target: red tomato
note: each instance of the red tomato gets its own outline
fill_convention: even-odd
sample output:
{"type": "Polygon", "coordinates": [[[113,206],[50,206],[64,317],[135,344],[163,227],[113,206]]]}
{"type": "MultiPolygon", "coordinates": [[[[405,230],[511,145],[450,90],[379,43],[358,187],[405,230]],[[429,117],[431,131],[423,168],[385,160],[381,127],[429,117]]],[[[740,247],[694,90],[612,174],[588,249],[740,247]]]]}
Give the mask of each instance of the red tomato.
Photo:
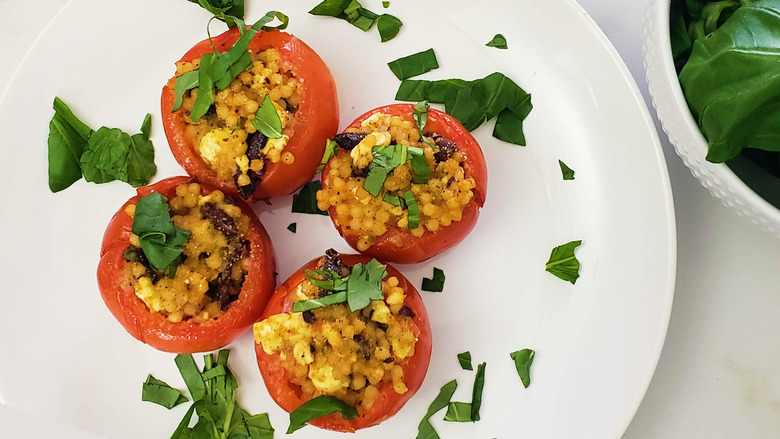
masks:
{"type": "MultiPolygon", "coordinates": [[[[476,183],[471,201],[465,206],[460,221],[454,221],[448,226],[444,226],[435,232],[425,231],[421,237],[414,237],[409,230],[390,224],[386,233],[376,237],[375,243],[362,253],[387,261],[405,264],[421,262],[439,254],[461,242],[470,232],[476,224],[480,209],[486,200],[487,182],[487,167],[481,147],[470,133],[454,117],[434,109],[429,109],[425,134],[434,132],[456,143],[458,149],[465,157],[463,164],[465,178],[473,178],[476,183]]],[[[360,128],[361,123],[372,115],[379,112],[402,117],[409,120],[413,119],[413,104],[393,104],[374,109],[358,117],[346,128],[360,128]]],[[[357,243],[360,237],[356,235],[348,235],[337,225],[338,231],[351,247],[357,250],[357,243]]],[[[323,186],[328,185],[329,179],[327,164],[321,175],[323,186]]],[[[327,211],[335,225],[336,209],[332,205],[327,211]]]]}
{"type": "MultiPolygon", "coordinates": [[[[124,212],[127,205],[136,203],[138,199],[155,191],[169,198],[174,197],[177,186],[193,181],[188,177],[172,177],[137,190],[137,195],[126,202],[112,218],[105,232],[100,252],[101,256],[97,272],[98,284],[103,300],[116,319],[135,338],[159,350],[177,353],[190,353],[214,350],[225,346],[248,329],[259,317],[275,286],[275,258],[271,240],[253,210],[244,202],[237,200],[237,204],[250,219],[250,229],[247,237],[250,243],[250,267],[245,277],[238,299],[231,303],[229,308],[217,317],[206,322],[196,323],[186,320],[176,323],[170,321],[160,313],[151,312],[144,302],[138,297],[126,278],[125,263],[122,254],[130,245],[129,238],[131,234],[132,218],[124,212]]],[[[210,193],[213,189],[201,183],[203,195],[210,193]]]]}
{"type": "MultiPolygon", "coordinates": [[[[432,336],[427,312],[421,297],[413,285],[394,267],[386,265],[388,276],[395,276],[406,295],[404,302],[414,313],[413,321],[418,329],[415,354],[399,363],[404,372],[404,381],[409,391],[403,394],[397,394],[393,389],[392,381],[378,383],[379,395],[371,408],[363,412],[358,418],[346,420],[338,413],[311,420],[309,424],[326,429],[347,432],[352,432],[375,425],[394,415],[415,394],[422,384],[430,362],[432,343],[432,336]]],[[[291,383],[287,372],[281,364],[278,353],[270,355],[265,352],[260,344],[256,343],[255,348],[258,365],[269,393],[279,406],[287,412],[291,412],[305,402],[299,386],[291,383]]],[[[296,287],[305,280],[304,270],[315,269],[320,258],[315,258],[292,275],[277,289],[268,303],[261,320],[277,314],[291,311],[296,287]]],[[[342,263],[351,266],[360,263],[367,263],[372,259],[364,255],[341,255],[342,263]]]]}
{"type": "MultiPolygon", "coordinates": [[[[287,195],[296,191],[313,177],[324,153],[326,140],[334,135],[338,129],[339,111],[335,83],[326,64],[310,47],[294,36],[277,30],[267,32],[261,31],[250,41],[249,50],[255,53],[275,47],[280,55],[282,65],[290,67],[293,74],[301,80],[302,98],[294,116],[294,132],[284,149],[294,154],[294,162],[290,164],[266,162],[261,181],[248,201],[287,195]]],[[[194,144],[185,134],[186,127],[184,111],[171,112],[175,98],[174,87],[175,82],[172,78],[162,90],[161,104],[164,129],[174,157],[189,175],[218,188],[227,194],[238,194],[234,180],[224,181],[201,159],[194,144]]],[[[214,47],[221,52],[228,50],[239,37],[238,29],[234,28],[212,39],[214,47]]],[[[214,51],[208,39],[197,44],[184,55],[180,61],[188,62],[214,51]]]]}

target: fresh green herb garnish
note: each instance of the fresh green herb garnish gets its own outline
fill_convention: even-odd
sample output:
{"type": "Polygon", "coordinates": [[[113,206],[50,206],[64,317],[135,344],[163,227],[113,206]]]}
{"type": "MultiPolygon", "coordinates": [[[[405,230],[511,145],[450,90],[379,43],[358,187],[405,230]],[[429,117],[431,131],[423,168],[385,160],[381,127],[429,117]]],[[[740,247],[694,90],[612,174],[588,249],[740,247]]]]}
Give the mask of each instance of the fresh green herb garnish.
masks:
{"type": "Polygon", "coordinates": [[[568,167],[563,161],[559,160],[558,160],[562,175],[563,179],[566,180],[574,180],[575,178],[575,171],[568,167]]]}
{"type": "Polygon", "coordinates": [[[473,422],[472,415],[471,416],[472,408],[472,404],[463,402],[459,402],[450,402],[448,405],[448,409],[445,415],[444,420],[450,422],[473,422]]]}
{"type": "Polygon", "coordinates": [[[389,8],[390,4],[390,1],[382,1],[382,4],[383,8],[389,8]]]}
{"type": "Polygon", "coordinates": [[[182,395],[180,391],[171,387],[166,383],[153,377],[150,373],[142,387],[142,401],[146,401],[155,403],[169,409],[188,401],[186,397],[182,395]]]}
{"type": "Polygon", "coordinates": [[[514,362],[518,374],[525,388],[528,388],[530,384],[530,369],[534,359],[535,351],[530,349],[524,349],[510,353],[510,356],[514,362]]]}
{"type": "Polygon", "coordinates": [[[199,76],[200,74],[198,70],[192,70],[181,75],[176,78],[174,87],[175,93],[175,99],[172,111],[177,111],[181,106],[183,102],[183,96],[185,92],[199,86],[199,76]]]}
{"type": "Polygon", "coordinates": [[[412,191],[411,190],[404,193],[404,201],[407,207],[408,213],[408,229],[412,230],[416,229],[419,225],[420,218],[419,213],[419,208],[416,200],[412,191]]]}
{"type": "MultiPolygon", "coordinates": [[[[445,280],[445,275],[442,269],[434,267],[433,272],[432,278],[423,278],[422,283],[422,290],[432,292],[439,292],[443,291],[445,280]]],[[[460,360],[460,354],[459,357],[460,360]]]]}
{"type": "Polygon", "coordinates": [[[399,32],[403,24],[402,24],[401,20],[394,16],[389,14],[381,14],[377,20],[377,29],[380,35],[381,42],[386,42],[394,38],[399,32]]]}
{"type": "Polygon", "coordinates": [[[421,101],[413,107],[413,119],[418,127],[418,131],[420,138],[423,142],[427,144],[434,150],[438,150],[438,146],[424,135],[424,131],[427,124],[428,116],[428,111],[431,107],[427,101],[421,101]]]}
{"type": "Polygon", "coordinates": [[[388,67],[399,80],[403,80],[426,73],[439,67],[436,56],[432,48],[427,50],[403,57],[395,60],[388,63],[388,67]]]}
{"type": "Polygon", "coordinates": [[[493,133],[494,137],[515,144],[525,146],[525,140],[522,123],[532,109],[531,96],[505,75],[497,72],[480,79],[469,81],[454,79],[432,81],[404,79],[394,98],[405,101],[419,101],[426,100],[432,103],[444,103],[446,112],[460,121],[468,131],[474,130],[487,120],[497,117],[493,133]]]}
{"type": "Polygon", "coordinates": [[[374,146],[372,149],[373,159],[369,166],[369,171],[363,184],[363,188],[375,197],[379,194],[389,173],[394,169],[407,161],[408,153],[408,148],[400,144],[380,146],[374,146]]]}
{"type": "Polygon", "coordinates": [[[430,169],[428,165],[428,162],[423,149],[412,147],[408,147],[408,157],[409,157],[413,173],[413,177],[412,182],[415,184],[423,184],[428,182],[430,174],[430,169]]]}
{"type": "Polygon", "coordinates": [[[471,413],[471,420],[475,422],[480,420],[479,411],[481,407],[482,397],[484,386],[486,363],[484,362],[478,365],[472,392],[471,413]]]}
{"type": "Polygon", "coordinates": [[[294,223],[290,223],[287,227],[287,231],[288,230],[293,233],[296,233],[297,229],[297,223],[293,222],[294,223]]]}
{"type": "Polygon", "coordinates": [[[366,264],[359,263],[354,266],[349,276],[345,278],[330,270],[308,270],[304,273],[308,281],[318,287],[335,293],[323,297],[293,302],[292,307],[293,312],[301,312],[334,304],[347,302],[352,313],[369,305],[372,300],[384,300],[381,282],[387,275],[386,266],[373,259],[366,264]]]}
{"type": "Polygon", "coordinates": [[[170,277],[181,261],[181,255],[184,249],[184,245],[190,237],[190,231],[182,228],[176,227],[173,223],[170,216],[167,198],[155,191],[137,200],[132,226],[132,232],[139,237],[141,248],[151,265],[158,270],[167,270],[170,277]]]}
{"type": "Polygon", "coordinates": [[[368,31],[376,22],[382,42],[388,41],[395,37],[398,33],[402,24],[400,20],[392,15],[386,14],[379,15],[365,8],[356,0],[324,0],[308,12],[313,15],[336,17],[346,21],[365,32],[368,31]]]}
{"type": "Polygon", "coordinates": [[[335,141],[331,139],[327,139],[326,143],[326,147],[320,164],[317,169],[316,173],[322,172],[325,166],[331,158],[338,154],[338,145],[335,141]]]}
{"type": "Polygon", "coordinates": [[[189,0],[190,2],[199,4],[216,18],[226,23],[230,29],[237,25],[236,18],[243,20],[244,16],[244,0],[189,0]]]}
{"type": "Polygon", "coordinates": [[[491,41],[486,44],[486,46],[501,49],[506,49],[508,48],[507,43],[505,37],[501,34],[496,34],[491,41]]]}
{"type": "Polygon", "coordinates": [[[330,395],[321,395],[304,403],[290,413],[290,423],[286,433],[290,434],[301,428],[308,422],[315,419],[335,413],[340,413],[344,419],[356,419],[359,415],[357,409],[330,395]]]}
{"type": "Polygon", "coordinates": [[[56,96],[53,103],[55,113],[49,124],[48,149],[48,160],[49,164],[48,177],[49,187],[52,192],[57,192],[67,188],[82,177],[80,159],[93,130],[76,117],[65,103],[56,96]]]}
{"type": "Polygon", "coordinates": [[[572,241],[554,248],[546,265],[546,270],[557,277],[564,280],[575,284],[579,276],[580,264],[574,253],[576,248],[581,245],[581,240],[572,241]]]}
{"type": "Polygon", "coordinates": [[[415,439],[439,439],[439,436],[430,422],[430,418],[436,413],[448,406],[457,387],[457,380],[452,380],[444,385],[437,396],[429,407],[426,414],[421,421],[418,427],[418,433],[415,439]]]}
{"type": "Polygon", "coordinates": [[[469,370],[469,371],[473,370],[472,363],[472,361],[470,351],[466,351],[457,355],[457,358],[461,367],[465,370],[469,370]]]}
{"type": "Polygon", "coordinates": [[[198,122],[200,118],[206,113],[214,102],[215,93],[214,90],[214,82],[209,73],[211,66],[216,55],[210,53],[202,55],[199,66],[197,70],[198,74],[198,92],[190,114],[190,117],[193,122],[198,122]]]}
{"type": "Polygon", "coordinates": [[[49,170],[49,186],[53,193],[68,187],[83,176],[88,182],[101,183],[119,180],[136,187],[147,184],[157,169],[154,163],[154,146],[149,139],[151,123],[151,114],[146,114],[139,133],[132,136],[116,128],[100,127],[96,132],[79,120],[61,99],[55,98],[53,106],[56,113],[51,120],[48,142],[49,170]]]}
{"type": "Polygon", "coordinates": [[[404,206],[403,199],[402,197],[388,193],[385,193],[383,197],[383,201],[393,205],[402,207],[404,206]]]}
{"type": "Polygon", "coordinates": [[[262,104],[255,113],[255,117],[251,124],[261,133],[270,139],[277,139],[282,137],[282,122],[274,104],[271,100],[270,96],[266,94],[262,104]]]}
{"type": "Polygon", "coordinates": [[[170,439],[236,439],[240,438],[253,439],[272,439],[274,430],[266,413],[251,416],[236,402],[236,390],[239,384],[227,365],[229,350],[220,350],[216,359],[211,353],[204,356],[204,366],[202,372],[195,362],[191,354],[181,354],[176,356],[175,361],[178,368],[192,397],[193,402],[172,435],[170,439]],[[194,412],[199,418],[193,427],[189,427],[194,412]]]}
{"type": "Polygon", "coordinates": [[[294,194],[292,204],[292,213],[298,213],[328,215],[327,211],[320,210],[317,206],[316,194],[321,188],[321,181],[312,181],[305,184],[297,194],[294,194]]]}

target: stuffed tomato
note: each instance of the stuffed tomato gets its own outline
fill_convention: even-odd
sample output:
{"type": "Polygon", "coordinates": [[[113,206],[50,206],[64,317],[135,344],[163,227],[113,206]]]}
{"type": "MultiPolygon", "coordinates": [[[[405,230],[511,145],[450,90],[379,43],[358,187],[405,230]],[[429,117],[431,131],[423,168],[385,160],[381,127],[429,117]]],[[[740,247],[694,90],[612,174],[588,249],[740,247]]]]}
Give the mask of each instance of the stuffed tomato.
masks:
{"type": "Polygon", "coordinates": [[[236,194],[247,201],[286,195],[298,189],[315,175],[327,139],[336,133],[338,126],[338,106],[335,83],[326,64],[311,48],[294,36],[278,30],[260,31],[248,41],[243,41],[238,29],[234,28],[212,39],[199,42],[176,63],[176,74],[163,89],[161,101],[165,132],[175,158],[190,175],[229,194],[236,194]],[[214,55],[214,48],[225,58],[231,50],[242,49],[241,57],[230,67],[231,71],[246,66],[243,71],[226,73],[219,70],[220,57],[214,55]]]}
{"type": "Polygon", "coordinates": [[[250,207],[241,201],[228,198],[220,191],[198,183],[187,177],[172,177],[137,190],[137,195],[123,205],[109,223],[102,242],[98,272],[98,283],[103,300],[116,319],[135,338],[159,350],[178,353],[188,353],[214,350],[226,345],[249,328],[260,316],[275,287],[275,256],[269,236],[250,207]]]}
{"type": "Polygon", "coordinates": [[[346,420],[341,414],[331,414],[312,420],[309,424],[327,429],[349,432],[375,425],[395,414],[412,397],[422,384],[428,368],[432,345],[430,325],[423,302],[415,288],[394,268],[363,255],[341,255],[331,248],[323,257],[315,259],[305,265],[276,290],[263,315],[263,320],[254,325],[257,361],[265,383],[272,397],[284,410],[291,412],[313,398],[325,395],[330,395],[357,409],[358,417],[346,420]]]}
{"type": "Polygon", "coordinates": [[[344,132],[333,137],[339,150],[328,162],[322,173],[322,188],[317,194],[318,207],[328,212],[334,224],[350,246],[363,253],[389,262],[412,263],[424,261],[461,242],[474,227],[485,200],[487,187],[487,168],[482,150],[471,134],[453,117],[432,109],[426,111],[427,122],[419,116],[421,128],[415,120],[414,107],[408,104],[395,104],[372,110],[355,119],[344,132]]]}

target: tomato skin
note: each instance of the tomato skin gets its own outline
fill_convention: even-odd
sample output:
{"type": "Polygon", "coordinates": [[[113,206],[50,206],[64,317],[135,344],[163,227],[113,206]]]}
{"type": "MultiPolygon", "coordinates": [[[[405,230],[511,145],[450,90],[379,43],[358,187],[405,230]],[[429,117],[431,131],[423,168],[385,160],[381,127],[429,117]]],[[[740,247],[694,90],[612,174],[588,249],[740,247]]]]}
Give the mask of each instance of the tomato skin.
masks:
{"type": "MultiPolygon", "coordinates": [[[[470,232],[477,222],[480,208],[484,205],[487,189],[487,165],[481,148],[472,135],[454,117],[434,109],[429,109],[425,132],[435,132],[453,141],[458,145],[458,149],[465,157],[463,164],[465,177],[474,178],[476,185],[473,190],[473,198],[464,208],[461,221],[454,221],[448,226],[444,226],[435,232],[426,231],[421,237],[413,237],[410,230],[390,224],[386,233],[377,237],[375,243],[362,253],[386,261],[404,264],[418,263],[431,258],[460,243],[470,232]]],[[[346,128],[360,128],[361,123],[375,113],[379,112],[412,120],[413,104],[393,104],[371,110],[358,117],[346,128]]],[[[359,236],[345,234],[341,228],[335,224],[336,212],[335,206],[331,206],[328,210],[329,215],[340,234],[352,248],[359,251],[357,244],[359,236]]],[[[330,167],[328,162],[321,175],[323,187],[329,183],[330,177],[328,173],[330,167]]],[[[339,154],[346,152],[339,149],[339,154]]]]}
{"type": "MultiPolygon", "coordinates": [[[[399,363],[404,371],[404,381],[409,391],[402,395],[395,393],[391,382],[383,382],[379,384],[379,395],[372,407],[356,419],[346,420],[338,413],[312,420],[309,424],[326,429],[345,432],[352,432],[375,425],[394,415],[419,389],[426,375],[430,360],[432,345],[432,337],[428,315],[421,297],[415,287],[394,267],[386,265],[388,276],[398,277],[400,287],[404,289],[406,297],[403,303],[415,313],[413,320],[419,331],[415,348],[415,354],[399,363]]],[[[289,375],[280,362],[278,353],[271,355],[267,354],[259,343],[255,343],[258,366],[271,396],[282,409],[290,413],[306,401],[301,396],[300,387],[290,382],[289,375]]],[[[266,307],[261,320],[277,314],[291,311],[295,287],[305,280],[304,270],[316,269],[319,257],[309,262],[291,276],[277,289],[266,307]]],[[[367,263],[373,258],[363,255],[347,255],[341,254],[342,263],[352,266],[358,263],[367,263]]]]}
{"type": "MultiPolygon", "coordinates": [[[[169,198],[175,196],[176,187],[192,181],[191,177],[172,177],[149,186],[138,188],[137,195],[126,202],[112,218],[105,232],[100,252],[101,256],[97,270],[98,284],[103,300],[116,319],[135,338],[159,350],[176,353],[190,353],[214,350],[225,346],[244,332],[258,319],[275,286],[275,257],[270,238],[252,209],[244,202],[237,200],[237,204],[250,219],[250,226],[247,238],[250,242],[250,267],[247,273],[238,299],[233,302],[228,309],[216,318],[199,324],[188,321],[173,323],[161,314],[151,312],[141,299],[137,297],[125,274],[125,261],[121,255],[130,245],[129,238],[131,234],[132,218],[124,212],[127,205],[136,203],[139,198],[155,191],[169,198]]],[[[202,193],[207,194],[214,190],[201,183],[202,193]]]]}
{"type": "MultiPolygon", "coordinates": [[[[259,31],[249,44],[249,48],[253,53],[275,47],[279,52],[282,64],[289,65],[296,77],[303,79],[302,85],[303,89],[302,98],[294,117],[294,133],[290,138],[285,149],[294,155],[294,163],[289,164],[265,162],[265,171],[254,193],[247,201],[288,195],[296,191],[313,177],[324,153],[326,141],[337,133],[339,119],[339,109],[335,83],[327,65],[309,46],[294,36],[278,30],[268,31],[259,31]]],[[[173,78],[162,88],[161,105],[164,129],[173,155],[188,174],[229,194],[237,196],[238,192],[233,180],[223,181],[199,156],[196,145],[187,138],[183,111],[172,112],[175,96],[173,78]]],[[[221,52],[228,50],[240,36],[236,27],[212,39],[214,46],[221,52]]],[[[179,62],[189,62],[213,51],[208,39],[197,44],[181,58],[179,62]]]]}

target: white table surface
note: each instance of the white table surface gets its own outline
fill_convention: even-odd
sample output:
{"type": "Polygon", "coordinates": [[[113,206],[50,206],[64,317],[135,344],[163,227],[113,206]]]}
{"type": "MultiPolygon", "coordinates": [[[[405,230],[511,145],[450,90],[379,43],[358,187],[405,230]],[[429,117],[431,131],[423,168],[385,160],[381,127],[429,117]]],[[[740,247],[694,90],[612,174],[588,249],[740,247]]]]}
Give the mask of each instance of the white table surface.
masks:
{"type": "MultiPolygon", "coordinates": [[[[780,438],[780,379],[776,370],[780,360],[780,343],[776,340],[780,330],[780,241],[762,232],[712,197],[692,176],[675,153],[658,125],[674,191],[678,236],[678,277],[673,311],[665,346],[657,370],[643,402],[624,439],[688,438],[780,438]]],[[[630,69],[646,100],[650,102],[644,75],[643,54],[645,12],[651,0],[578,0],[608,36],[630,69]]],[[[0,77],[0,90],[4,90],[27,50],[43,28],[54,16],[65,0],[0,0],[0,77]]],[[[35,438],[51,436],[86,439],[96,436],[0,405],[0,437],[35,438]]]]}

